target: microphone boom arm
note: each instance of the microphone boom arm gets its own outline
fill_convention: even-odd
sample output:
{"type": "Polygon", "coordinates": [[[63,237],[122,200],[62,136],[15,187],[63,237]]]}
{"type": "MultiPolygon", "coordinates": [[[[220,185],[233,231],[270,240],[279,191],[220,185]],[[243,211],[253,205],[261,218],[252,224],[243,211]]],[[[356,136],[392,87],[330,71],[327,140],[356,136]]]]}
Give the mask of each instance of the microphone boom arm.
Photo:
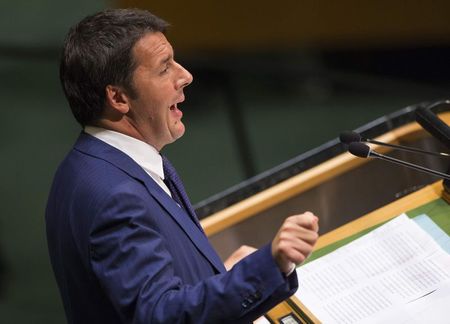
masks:
{"type": "Polygon", "coordinates": [[[405,151],[413,152],[442,157],[450,157],[450,154],[441,152],[433,152],[422,150],[417,148],[402,146],[386,143],[385,143],[370,139],[364,139],[365,142],[369,142],[370,143],[388,147],[405,151]]]}
{"type": "Polygon", "coordinates": [[[377,152],[370,150],[368,156],[373,157],[379,158],[380,159],[389,161],[393,163],[411,168],[420,171],[427,173],[429,173],[444,179],[450,180],[450,175],[445,173],[426,168],[422,166],[418,165],[405,161],[399,160],[395,158],[381,154],[377,152]]]}

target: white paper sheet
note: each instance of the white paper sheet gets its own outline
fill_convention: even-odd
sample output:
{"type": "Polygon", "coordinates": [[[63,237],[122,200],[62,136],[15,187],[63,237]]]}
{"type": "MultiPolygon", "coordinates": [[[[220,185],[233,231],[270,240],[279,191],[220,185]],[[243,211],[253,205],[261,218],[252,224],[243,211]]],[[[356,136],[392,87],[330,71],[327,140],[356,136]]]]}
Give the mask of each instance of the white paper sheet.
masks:
{"type": "Polygon", "coordinates": [[[449,318],[450,292],[450,281],[446,281],[436,290],[426,295],[411,302],[386,309],[375,317],[363,321],[362,324],[388,323],[407,324],[421,324],[425,323],[442,324],[447,324],[450,322],[449,318]]]}
{"type": "Polygon", "coordinates": [[[354,323],[373,318],[391,308],[406,304],[435,290],[450,278],[450,256],[424,231],[404,214],[389,222],[362,237],[331,253],[297,269],[299,281],[299,288],[296,295],[305,305],[314,314],[324,323],[354,323]]]}

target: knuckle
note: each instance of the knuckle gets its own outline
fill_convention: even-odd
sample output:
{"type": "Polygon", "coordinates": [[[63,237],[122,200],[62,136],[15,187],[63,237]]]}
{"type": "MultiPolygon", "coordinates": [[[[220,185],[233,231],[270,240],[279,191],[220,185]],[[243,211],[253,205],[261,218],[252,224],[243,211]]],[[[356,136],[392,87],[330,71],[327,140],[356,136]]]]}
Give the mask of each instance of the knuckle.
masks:
{"type": "Polygon", "coordinates": [[[281,229],[281,233],[283,233],[291,231],[293,227],[291,223],[287,223],[283,224],[283,225],[281,229]]]}
{"type": "Polygon", "coordinates": [[[297,263],[301,263],[306,259],[304,255],[300,253],[300,254],[297,255],[295,259],[296,264],[297,263]]]}
{"type": "Polygon", "coordinates": [[[313,232],[313,240],[316,241],[318,240],[319,236],[320,235],[316,232],[313,232]]]}
{"type": "Polygon", "coordinates": [[[280,242],[279,247],[278,245],[278,250],[283,254],[288,254],[290,249],[288,244],[285,242],[280,242]]]}
{"type": "Polygon", "coordinates": [[[279,238],[280,242],[284,242],[287,238],[287,234],[285,232],[281,232],[283,233],[280,233],[279,238]]]}

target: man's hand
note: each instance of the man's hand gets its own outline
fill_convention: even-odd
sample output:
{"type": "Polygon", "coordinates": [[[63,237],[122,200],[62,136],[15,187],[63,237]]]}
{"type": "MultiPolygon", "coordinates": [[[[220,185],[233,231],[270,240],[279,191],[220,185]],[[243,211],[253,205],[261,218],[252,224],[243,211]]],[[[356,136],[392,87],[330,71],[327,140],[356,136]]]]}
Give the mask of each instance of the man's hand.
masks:
{"type": "Polygon", "coordinates": [[[231,269],[234,265],[242,259],[257,250],[251,246],[243,245],[241,247],[230,255],[224,263],[225,267],[227,271],[231,269]]]}
{"type": "Polygon", "coordinates": [[[318,238],[318,218],[310,212],[306,212],[306,213],[289,217],[285,220],[272,242],[272,254],[278,266],[283,273],[287,273],[292,270],[293,264],[297,265],[303,262],[311,253],[318,238]]]}

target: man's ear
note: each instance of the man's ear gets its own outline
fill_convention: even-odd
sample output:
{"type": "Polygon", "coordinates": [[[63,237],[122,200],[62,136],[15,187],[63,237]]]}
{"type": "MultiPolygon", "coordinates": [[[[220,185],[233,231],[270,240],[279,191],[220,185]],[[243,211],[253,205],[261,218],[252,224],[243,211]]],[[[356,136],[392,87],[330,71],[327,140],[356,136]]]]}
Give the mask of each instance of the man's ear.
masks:
{"type": "Polygon", "coordinates": [[[115,111],[123,115],[129,112],[130,107],[129,102],[129,98],[122,86],[107,85],[105,90],[106,92],[106,102],[107,106],[109,106],[115,111]]]}

